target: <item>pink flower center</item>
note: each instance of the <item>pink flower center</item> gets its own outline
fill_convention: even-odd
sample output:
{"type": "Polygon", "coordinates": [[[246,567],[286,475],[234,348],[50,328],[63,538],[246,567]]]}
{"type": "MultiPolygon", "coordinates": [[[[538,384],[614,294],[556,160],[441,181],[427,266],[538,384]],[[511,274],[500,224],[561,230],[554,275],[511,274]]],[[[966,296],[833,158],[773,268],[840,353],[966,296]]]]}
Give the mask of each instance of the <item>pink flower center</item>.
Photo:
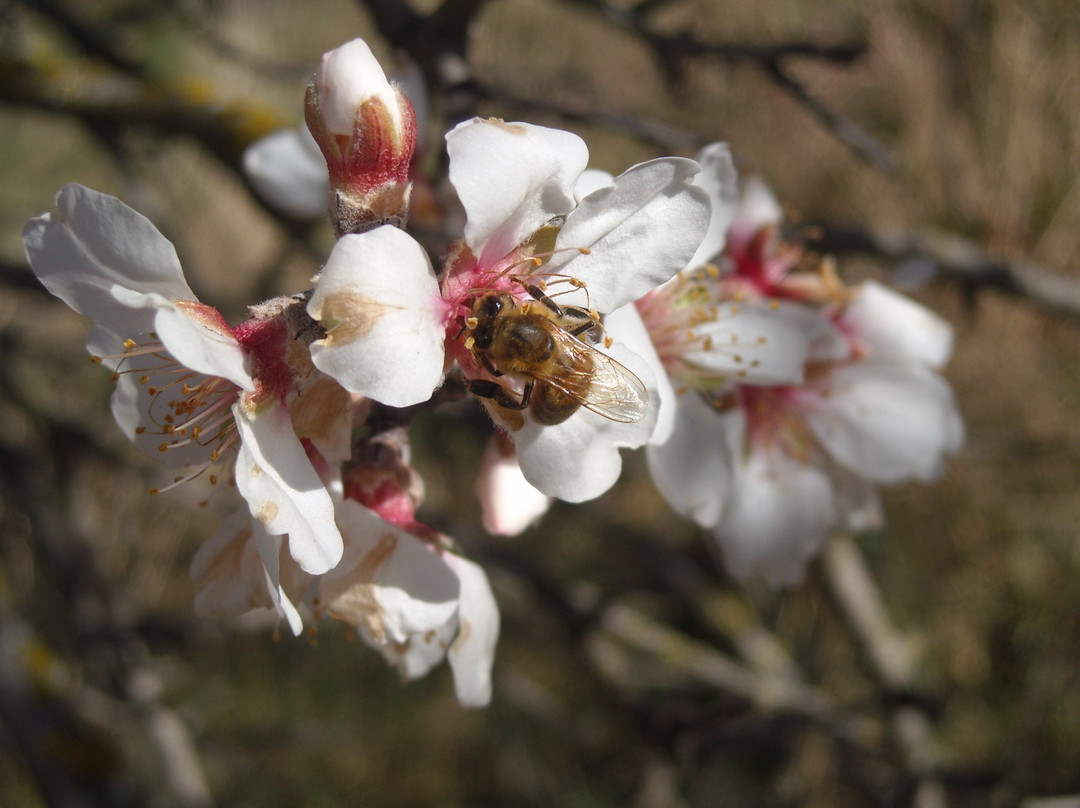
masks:
{"type": "Polygon", "coordinates": [[[739,406],[744,410],[747,421],[747,437],[754,450],[779,449],[789,456],[804,463],[809,463],[813,440],[803,414],[804,407],[801,401],[805,389],[796,386],[774,387],[740,386],[736,394],[739,406]]]}

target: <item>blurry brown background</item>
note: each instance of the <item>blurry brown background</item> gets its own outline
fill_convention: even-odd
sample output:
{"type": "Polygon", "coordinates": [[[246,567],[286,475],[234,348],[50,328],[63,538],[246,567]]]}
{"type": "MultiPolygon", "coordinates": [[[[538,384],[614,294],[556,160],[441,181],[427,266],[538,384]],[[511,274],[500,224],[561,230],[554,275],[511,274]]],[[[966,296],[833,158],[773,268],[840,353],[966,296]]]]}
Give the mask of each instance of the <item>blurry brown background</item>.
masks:
{"type": "MultiPolygon", "coordinates": [[[[390,4],[229,0],[162,3],[14,2],[0,3],[0,431],[0,668],[4,669],[0,738],[0,805],[447,806],[713,806],[1024,805],[1080,791],[1080,311],[996,289],[1008,273],[1066,284],[1044,298],[1065,300],[1080,281],[1080,6],[1070,0],[925,0],[821,3],[682,0],[644,4],[508,0],[448,3],[438,24],[394,33],[390,4]],[[471,406],[423,417],[413,424],[416,460],[429,489],[425,517],[454,536],[490,572],[504,617],[491,708],[471,713],[458,708],[446,669],[406,685],[341,627],[326,625],[306,639],[278,638],[267,621],[214,622],[193,617],[187,563],[220,514],[196,484],[157,498],[146,493],[168,475],[127,446],[108,415],[109,379],[83,353],[87,323],[37,288],[21,257],[20,227],[71,180],[117,195],[148,216],[175,244],[196,293],[234,317],[258,297],[303,289],[332,244],[328,227],[287,224],[250,195],[234,167],[243,144],[275,127],[299,124],[304,83],[323,51],[360,35],[390,64],[389,31],[438,77],[440,48],[462,47],[474,82],[445,93],[436,86],[425,166],[438,173],[442,130],[467,113],[569,127],[587,139],[595,166],[613,171],[664,152],[689,155],[710,140],[728,140],[742,169],[764,176],[804,236],[829,235],[842,248],[854,230],[884,247],[906,238],[928,247],[915,261],[839,251],[846,277],[937,269],[909,292],[956,324],[956,354],[947,371],[968,425],[968,443],[939,484],[887,491],[888,528],[857,541],[915,666],[902,688],[882,684],[818,564],[799,587],[780,593],[735,588],[713,564],[703,538],[653,494],[641,458],[629,456],[623,481],[604,498],[580,507],[560,506],[519,539],[483,537],[470,479],[490,427],[471,406]],[[700,650],[757,665],[739,643],[749,626],[785,647],[808,683],[831,700],[823,714],[777,709],[716,685],[686,662],[700,650]],[[702,646],[635,649],[609,621],[625,607],[702,646]],[[905,749],[895,722],[916,714],[933,742],[905,749]],[[942,233],[958,240],[969,263],[934,252],[942,233]],[[834,46],[854,47],[854,59],[831,58],[834,46]],[[793,56],[777,50],[794,42],[812,46],[793,56]],[[840,715],[861,717],[853,736],[840,715]]],[[[411,6],[422,19],[438,3],[411,6]]]]}

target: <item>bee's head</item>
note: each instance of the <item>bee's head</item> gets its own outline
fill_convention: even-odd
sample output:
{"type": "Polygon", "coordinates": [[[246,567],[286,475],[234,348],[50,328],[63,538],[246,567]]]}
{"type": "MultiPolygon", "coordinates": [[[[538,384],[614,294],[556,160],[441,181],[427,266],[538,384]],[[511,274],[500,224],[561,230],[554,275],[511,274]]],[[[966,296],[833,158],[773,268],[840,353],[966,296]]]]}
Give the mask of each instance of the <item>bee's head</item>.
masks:
{"type": "Polygon", "coordinates": [[[484,349],[489,347],[492,339],[494,326],[499,315],[513,309],[515,304],[512,297],[508,293],[490,292],[479,297],[474,301],[472,315],[466,324],[479,348],[484,349]]]}

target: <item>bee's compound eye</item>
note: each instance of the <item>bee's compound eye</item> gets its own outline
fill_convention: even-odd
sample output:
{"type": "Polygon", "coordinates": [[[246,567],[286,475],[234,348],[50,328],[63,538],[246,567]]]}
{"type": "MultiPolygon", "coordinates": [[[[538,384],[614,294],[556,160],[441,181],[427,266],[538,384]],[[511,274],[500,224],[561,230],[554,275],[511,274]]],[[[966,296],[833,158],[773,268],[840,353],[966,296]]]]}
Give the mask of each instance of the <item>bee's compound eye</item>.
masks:
{"type": "Polygon", "coordinates": [[[504,302],[501,296],[497,295],[491,295],[483,301],[483,307],[485,315],[490,318],[493,318],[501,312],[504,307],[504,302]]]}

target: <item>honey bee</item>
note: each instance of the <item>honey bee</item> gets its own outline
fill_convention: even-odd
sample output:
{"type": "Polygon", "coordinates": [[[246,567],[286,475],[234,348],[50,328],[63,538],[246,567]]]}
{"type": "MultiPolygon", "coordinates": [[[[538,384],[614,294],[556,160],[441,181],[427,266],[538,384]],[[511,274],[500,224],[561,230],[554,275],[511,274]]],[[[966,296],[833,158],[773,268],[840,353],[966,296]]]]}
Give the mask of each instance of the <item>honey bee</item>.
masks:
{"type": "Polygon", "coordinates": [[[465,343],[479,363],[495,377],[506,375],[525,380],[520,395],[491,379],[471,379],[468,390],[509,410],[529,410],[538,423],[548,425],[562,423],[582,406],[615,422],[634,423],[645,416],[648,396],[645,386],[629,369],[581,339],[581,335],[599,325],[595,314],[575,307],[563,309],[535,286],[524,286],[537,300],[521,303],[510,293],[490,291],[476,298],[464,328],[470,333],[465,343]]]}

